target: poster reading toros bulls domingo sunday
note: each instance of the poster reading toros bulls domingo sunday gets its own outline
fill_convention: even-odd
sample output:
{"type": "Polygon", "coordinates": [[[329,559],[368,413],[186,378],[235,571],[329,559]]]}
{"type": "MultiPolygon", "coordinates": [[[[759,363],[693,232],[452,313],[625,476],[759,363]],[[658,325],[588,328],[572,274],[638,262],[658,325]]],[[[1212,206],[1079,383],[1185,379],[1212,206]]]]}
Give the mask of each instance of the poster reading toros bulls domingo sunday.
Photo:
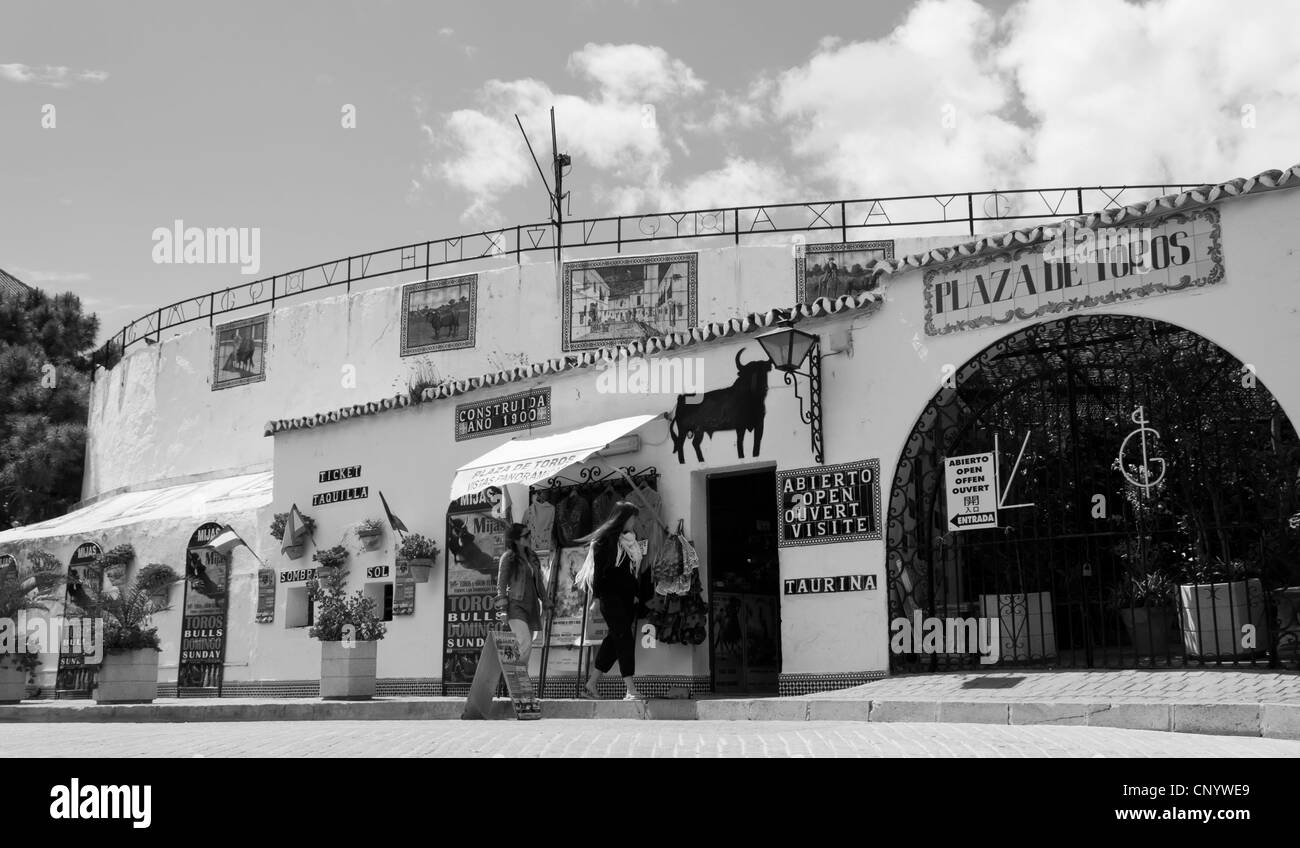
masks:
{"type": "MultiPolygon", "coordinates": [[[[493,607],[499,558],[505,549],[505,535],[508,525],[491,514],[492,504],[484,494],[475,494],[459,499],[448,512],[444,641],[444,686],[468,686],[473,680],[478,661],[495,614],[493,607]]],[[[460,691],[449,691],[445,694],[465,694],[460,691]]]]}
{"type": "Polygon", "coordinates": [[[198,528],[190,539],[186,554],[186,570],[178,685],[179,690],[219,690],[222,682],[226,641],[226,620],[230,558],[205,546],[223,530],[220,524],[207,523],[198,528]]]}

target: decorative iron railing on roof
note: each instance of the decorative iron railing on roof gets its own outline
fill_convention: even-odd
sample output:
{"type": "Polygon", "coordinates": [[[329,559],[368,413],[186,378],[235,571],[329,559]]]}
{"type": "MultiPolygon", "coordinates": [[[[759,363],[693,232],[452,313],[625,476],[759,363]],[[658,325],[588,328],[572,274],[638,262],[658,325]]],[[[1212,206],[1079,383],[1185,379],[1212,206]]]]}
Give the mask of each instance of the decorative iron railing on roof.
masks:
{"type": "Polygon", "coordinates": [[[828,231],[844,243],[885,227],[927,227],[965,225],[969,235],[975,236],[977,225],[992,222],[1056,220],[1119,207],[1141,200],[1193,188],[1200,184],[1143,185],[1002,190],[760,205],[570,220],[564,222],[562,230],[550,222],[516,226],[403,245],[310,266],[167,304],[127,324],[92,355],[95,363],[110,367],[133,343],[161,340],[161,331],[206,318],[212,325],[215,316],[291,299],[342,286],[350,293],[353,284],[407,272],[415,273],[453,264],[496,258],[519,263],[525,253],[608,246],[620,252],[627,246],[659,241],[732,239],[734,243],[772,234],[828,231]]]}

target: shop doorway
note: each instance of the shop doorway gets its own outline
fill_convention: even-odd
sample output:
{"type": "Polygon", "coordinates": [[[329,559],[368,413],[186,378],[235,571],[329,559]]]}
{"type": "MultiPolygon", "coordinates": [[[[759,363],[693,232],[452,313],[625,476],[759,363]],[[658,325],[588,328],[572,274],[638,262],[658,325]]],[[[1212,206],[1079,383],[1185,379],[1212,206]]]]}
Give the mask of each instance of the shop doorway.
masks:
{"type": "Polygon", "coordinates": [[[780,579],[775,518],[777,514],[775,469],[750,472],[710,475],[707,481],[709,599],[711,616],[710,634],[712,679],[714,692],[737,693],[777,693],[781,667],[780,644],[780,579]]]}
{"type": "Polygon", "coordinates": [[[887,541],[892,667],[896,672],[1007,667],[1141,668],[1215,664],[1296,665],[1300,653],[1300,534],[1290,531],[1287,520],[1299,510],[1300,443],[1292,423],[1254,370],[1197,333],[1167,323],[1133,316],[1083,315],[1031,326],[998,341],[964,365],[921,413],[899,459],[889,506],[887,541]],[[997,527],[954,529],[945,459],[992,453],[999,444],[1003,505],[1033,505],[997,511],[997,527]],[[912,630],[936,618],[945,632],[962,633],[973,621],[999,635],[996,664],[981,661],[978,651],[936,638],[926,644],[912,630]]]}

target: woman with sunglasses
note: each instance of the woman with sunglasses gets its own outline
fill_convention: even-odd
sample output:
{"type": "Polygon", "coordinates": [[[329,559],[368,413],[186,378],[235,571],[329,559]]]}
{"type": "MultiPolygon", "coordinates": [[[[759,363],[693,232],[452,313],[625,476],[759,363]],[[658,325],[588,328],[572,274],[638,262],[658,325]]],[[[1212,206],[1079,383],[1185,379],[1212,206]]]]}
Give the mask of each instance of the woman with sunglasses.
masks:
{"type": "Polygon", "coordinates": [[[496,607],[498,620],[505,619],[519,642],[522,662],[526,665],[530,656],[535,635],[542,630],[542,610],[549,612],[552,603],[546,591],[540,561],[530,545],[531,533],[525,524],[513,523],[505,533],[506,550],[500,557],[498,570],[496,607]]]}

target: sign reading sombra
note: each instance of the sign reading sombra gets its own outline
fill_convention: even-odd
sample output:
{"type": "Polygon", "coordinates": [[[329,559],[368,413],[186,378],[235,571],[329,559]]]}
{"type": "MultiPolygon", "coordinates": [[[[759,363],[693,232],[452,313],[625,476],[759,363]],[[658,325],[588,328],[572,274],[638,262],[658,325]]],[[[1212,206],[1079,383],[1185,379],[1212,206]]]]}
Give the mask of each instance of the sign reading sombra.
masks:
{"type": "Polygon", "coordinates": [[[846,464],[814,467],[777,473],[777,492],[781,513],[778,523],[778,547],[784,547],[850,541],[880,539],[879,459],[872,459],[846,464]]]}
{"type": "Polygon", "coordinates": [[[926,333],[936,335],[976,328],[1220,283],[1224,274],[1218,209],[1210,207],[1187,213],[1177,213],[1130,226],[1094,230],[1064,225],[1056,239],[993,255],[980,256],[927,271],[924,277],[926,333]]]}
{"type": "Polygon", "coordinates": [[[549,425],[551,420],[551,391],[548,386],[490,400],[458,405],[456,409],[455,428],[455,439],[459,441],[493,434],[549,425]]]}

